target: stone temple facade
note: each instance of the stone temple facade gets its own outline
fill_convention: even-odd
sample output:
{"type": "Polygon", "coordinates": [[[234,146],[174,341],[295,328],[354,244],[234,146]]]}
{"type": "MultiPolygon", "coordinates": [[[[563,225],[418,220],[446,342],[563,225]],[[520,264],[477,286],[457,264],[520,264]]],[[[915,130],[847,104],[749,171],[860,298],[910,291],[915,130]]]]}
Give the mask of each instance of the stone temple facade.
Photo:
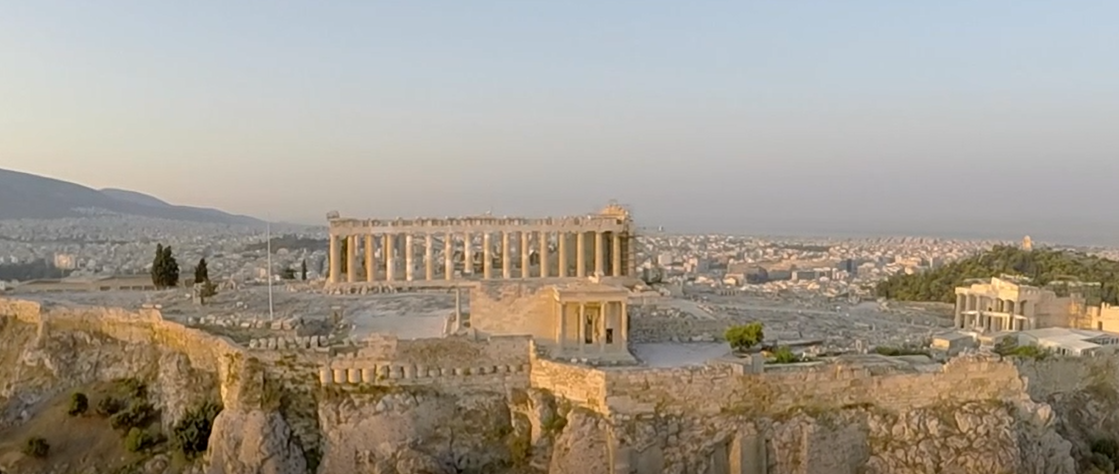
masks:
{"type": "Polygon", "coordinates": [[[328,288],[359,289],[363,287],[446,287],[479,280],[582,279],[590,276],[629,277],[636,274],[635,228],[628,209],[611,204],[598,213],[580,216],[541,218],[523,218],[486,216],[454,218],[427,218],[382,220],[343,218],[334,213],[329,214],[330,252],[328,288]]]}

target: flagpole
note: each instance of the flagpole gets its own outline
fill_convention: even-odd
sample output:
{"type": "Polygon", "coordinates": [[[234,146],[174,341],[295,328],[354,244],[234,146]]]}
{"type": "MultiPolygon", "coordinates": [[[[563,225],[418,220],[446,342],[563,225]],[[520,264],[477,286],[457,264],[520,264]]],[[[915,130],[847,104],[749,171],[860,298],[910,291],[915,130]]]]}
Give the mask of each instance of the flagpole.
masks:
{"type": "Polygon", "coordinates": [[[268,291],[269,320],[274,320],[273,301],[272,274],[271,247],[270,226],[270,222],[266,222],[266,237],[267,241],[266,245],[267,251],[267,269],[268,291]]]}

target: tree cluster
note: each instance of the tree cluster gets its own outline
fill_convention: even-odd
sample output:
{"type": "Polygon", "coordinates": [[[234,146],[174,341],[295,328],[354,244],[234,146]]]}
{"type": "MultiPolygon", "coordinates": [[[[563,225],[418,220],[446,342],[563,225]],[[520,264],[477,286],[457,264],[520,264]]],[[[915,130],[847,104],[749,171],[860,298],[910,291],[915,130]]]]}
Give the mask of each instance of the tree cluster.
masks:
{"type": "Polygon", "coordinates": [[[1025,250],[1012,246],[996,246],[990,250],[931,270],[910,275],[900,274],[878,283],[876,293],[880,297],[904,301],[934,301],[955,303],[955,287],[965,286],[965,282],[970,279],[984,279],[1005,274],[1028,277],[1033,285],[1050,287],[1060,295],[1068,295],[1072,282],[1099,283],[1100,287],[1089,290],[1083,288],[1079,289],[1086,297],[1090,305],[1106,302],[1112,304],[1119,304],[1119,262],[1078,252],[1048,249],[1025,250]]]}
{"type": "Polygon", "coordinates": [[[732,326],[725,331],[724,337],[733,349],[740,352],[745,351],[761,343],[764,339],[763,325],[759,322],[753,322],[748,324],[732,326]]]}
{"type": "Polygon", "coordinates": [[[172,429],[174,443],[184,454],[188,459],[192,459],[205,452],[208,446],[208,441],[214,421],[222,409],[221,405],[207,401],[188,410],[183,417],[172,429]]]}
{"type": "Polygon", "coordinates": [[[165,247],[158,243],[151,271],[151,276],[153,284],[156,288],[161,289],[171,288],[177,286],[179,281],[179,267],[177,262],[172,254],[172,250],[170,246],[165,247]]]}

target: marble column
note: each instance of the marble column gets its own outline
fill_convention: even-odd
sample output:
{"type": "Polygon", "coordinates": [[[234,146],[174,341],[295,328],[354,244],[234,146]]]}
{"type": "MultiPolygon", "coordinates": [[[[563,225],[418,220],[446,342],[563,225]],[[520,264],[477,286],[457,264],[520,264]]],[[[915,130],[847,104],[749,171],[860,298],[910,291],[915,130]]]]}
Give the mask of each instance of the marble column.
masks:
{"type": "Polygon", "coordinates": [[[567,253],[567,232],[557,232],[557,276],[564,279],[567,275],[568,264],[567,253]]]}
{"type": "Polygon", "coordinates": [[[620,304],[620,333],[615,335],[615,342],[620,343],[622,348],[627,348],[628,340],[628,315],[627,302],[623,300],[620,304]]]}
{"type": "Polygon", "coordinates": [[[538,236],[539,240],[539,258],[540,278],[549,278],[549,261],[548,232],[544,231],[540,231],[538,236]]]}
{"type": "Polygon", "coordinates": [[[966,305],[966,296],[962,294],[957,294],[956,308],[955,311],[954,326],[957,328],[963,328],[963,317],[964,308],[966,305]]]}
{"type": "Polygon", "coordinates": [[[464,232],[463,237],[464,261],[463,275],[472,275],[474,271],[472,241],[472,237],[470,232],[464,232]]]}
{"type": "Polygon", "coordinates": [[[374,263],[374,236],[371,234],[365,234],[365,264],[366,282],[372,282],[375,280],[376,270],[374,263]]]}
{"type": "Polygon", "coordinates": [[[395,235],[387,233],[383,235],[383,243],[382,248],[385,261],[386,275],[386,280],[392,282],[395,278],[395,235]]]}
{"type": "Polygon", "coordinates": [[[529,246],[530,248],[530,233],[523,231],[520,232],[521,240],[520,250],[521,252],[521,278],[526,279],[530,278],[530,272],[531,268],[529,246]]]}
{"type": "Polygon", "coordinates": [[[347,283],[355,283],[357,280],[356,253],[357,253],[357,242],[356,235],[347,236],[348,239],[346,256],[347,260],[347,283]]]}
{"type": "Polygon", "coordinates": [[[445,280],[452,280],[454,276],[454,261],[453,257],[454,249],[454,234],[449,232],[444,234],[444,252],[445,280]]]}
{"type": "Polygon", "coordinates": [[[595,323],[595,329],[599,355],[600,354],[605,353],[605,338],[606,316],[607,312],[606,304],[600,304],[597,319],[595,323]]]}
{"type": "Polygon", "coordinates": [[[623,233],[623,252],[625,256],[625,267],[626,275],[633,276],[637,276],[637,261],[635,249],[633,248],[637,240],[628,232],[623,233]]]}
{"type": "Polygon", "coordinates": [[[556,320],[558,321],[557,336],[557,344],[560,354],[562,354],[566,338],[566,326],[565,322],[566,316],[566,304],[557,301],[558,309],[558,314],[556,320]]]}
{"type": "Polygon", "coordinates": [[[491,236],[490,232],[485,232],[482,239],[483,245],[483,279],[491,279],[492,275],[491,236]]]}
{"type": "Polygon", "coordinates": [[[576,277],[581,278],[586,278],[586,272],[585,232],[581,231],[576,233],[576,277]]]}
{"type": "Polygon", "coordinates": [[[404,249],[405,269],[405,281],[413,281],[414,277],[414,258],[413,237],[411,233],[405,235],[404,249]]]}
{"type": "Polygon", "coordinates": [[[502,261],[502,279],[511,279],[510,239],[510,231],[502,231],[502,241],[501,243],[502,247],[501,251],[502,261]]]}
{"type": "Polygon", "coordinates": [[[621,236],[616,232],[612,232],[612,250],[611,254],[612,260],[612,275],[615,277],[620,277],[623,275],[622,268],[622,253],[621,236]]]}
{"type": "Polygon", "coordinates": [[[594,274],[600,276],[605,275],[604,262],[604,236],[602,232],[596,231],[594,234],[594,274]]]}
{"type": "Polygon", "coordinates": [[[578,319],[578,324],[577,328],[578,332],[578,338],[577,342],[580,355],[584,352],[585,347],[586,335],[585,333],[586,329],[585,303],[579,303],[578,319]]]}
{"type": "Polygon", "coordinates": [[[425,280],[430,281],[434,279],[433,241],[433,236],[429,231],[425,236],[425,280]]]}
{"type": "Polygon", "coordinates": [[[329,242],[330,251],[329,260],[329,283],[339,283],[340,279],[341,248],[339,241],[340,237],[335,235],[330,235],[329,242]]]}

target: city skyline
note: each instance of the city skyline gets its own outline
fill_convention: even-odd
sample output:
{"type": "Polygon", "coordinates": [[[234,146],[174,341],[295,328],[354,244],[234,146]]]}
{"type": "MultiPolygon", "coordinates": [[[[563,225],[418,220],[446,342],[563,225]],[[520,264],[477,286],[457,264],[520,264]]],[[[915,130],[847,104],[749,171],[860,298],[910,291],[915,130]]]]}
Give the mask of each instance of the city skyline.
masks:
{"type": "Polygon", "coordinates": [[[463,215],[493,210],[497,214],[541,216],[596,209],[611,199],[633,206],[641,224],[683,231],[770,233],[944,234],[1115,243],[1119,223],[1109,221],[1105,193],[1119,167],[1119,139],[1107,127],[1119,118],[1119,69],[1107,50],[1119,37],[1104,21],[1119,11],[1114,4],[1084,2],[1074,9],[1019,3],[922,6],[878,3],[789,5],[614,3],[608,6],[489,4],[274,6],[132,6],[126,15],[100,4],[56,9],[46,4],[15,5],[0,23],[0,55],[10,72],[0,89],[0,166],[88,185],[136,190],[174,202],[318,225],[328,210],[364,217],[463,215]]]}

